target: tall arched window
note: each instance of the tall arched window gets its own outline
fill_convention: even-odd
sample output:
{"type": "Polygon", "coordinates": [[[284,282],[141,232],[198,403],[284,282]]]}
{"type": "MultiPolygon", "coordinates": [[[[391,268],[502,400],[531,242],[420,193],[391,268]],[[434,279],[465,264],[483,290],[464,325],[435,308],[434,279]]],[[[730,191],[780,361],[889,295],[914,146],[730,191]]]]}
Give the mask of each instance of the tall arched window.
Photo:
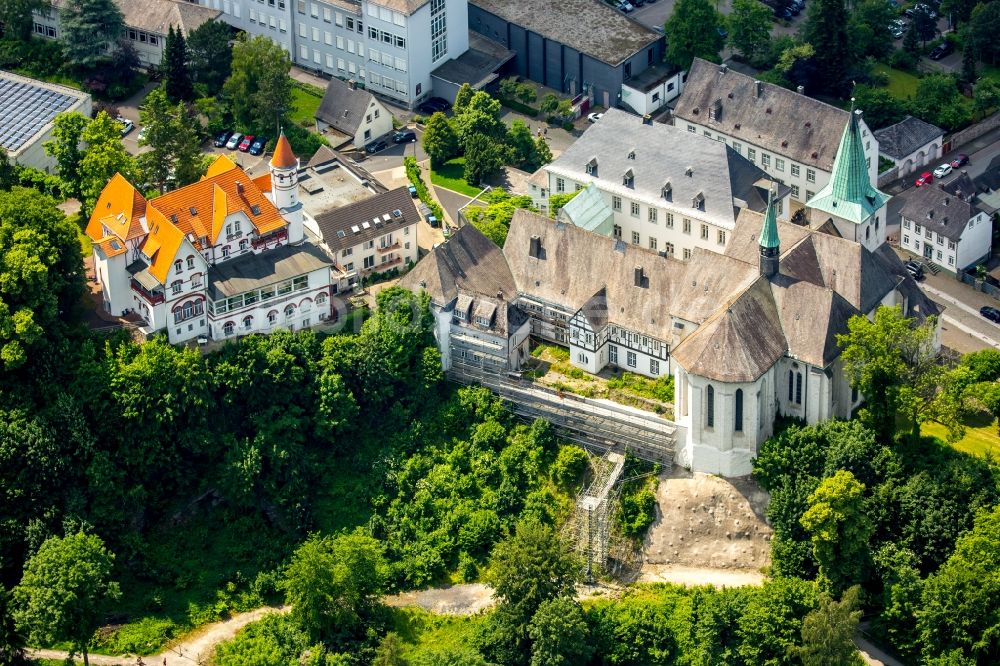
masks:
{"type": "Polygon", "coordinates": [[[742,389],[737,389],[735,395],[735,403],[734,430],[738,432],[743,431],[743,393],[742,389]]]}
{"type": "Polygon", "coordinates": [[[796,373],[796,381],[795,402],[798,404],[802,404],[802,392],[803,374],[801,371],[796,373]]]}
{"type": "Polygon", "coordinates": [[[706,390],[706,427],[710,428],[714,427],[714,389],[710,384],[706,390]]]}

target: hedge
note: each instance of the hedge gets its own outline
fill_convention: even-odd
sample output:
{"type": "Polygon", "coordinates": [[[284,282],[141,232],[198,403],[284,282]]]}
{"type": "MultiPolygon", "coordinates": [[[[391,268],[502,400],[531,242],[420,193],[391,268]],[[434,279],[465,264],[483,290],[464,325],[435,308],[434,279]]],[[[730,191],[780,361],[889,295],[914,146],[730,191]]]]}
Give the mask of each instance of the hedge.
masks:
{"type": "Polygon", "coordinates": [[[431,197],[426,185],[420,176],[421,170],[414,157],[404,157],[404,165],[407,177],[416,190],[420,200],[429,207],[433,215],[443,224],[444,220],[443,210],[431,197]]]}

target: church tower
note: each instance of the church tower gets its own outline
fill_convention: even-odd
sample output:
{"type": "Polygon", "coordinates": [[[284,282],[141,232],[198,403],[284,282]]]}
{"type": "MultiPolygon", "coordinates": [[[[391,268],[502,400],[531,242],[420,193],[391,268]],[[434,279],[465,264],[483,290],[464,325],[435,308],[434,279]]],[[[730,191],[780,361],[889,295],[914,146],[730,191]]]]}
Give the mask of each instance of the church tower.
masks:
{"type": "Polygon", "coordinates": [[[304,239],[303,216],[303,209],[298,197],[298,177],[299,161],[294,154],[287,139],[282,131],[277,141],[270,164],[272,200],[284,219],[288,222],[288,244],[300,243],[304,239]]]}
{"type": "Polygon", "coordinates": [[[872,252],[886,241],[886,204],[890,197],[873,186],[865,151],[865,141],[860,124],[861,110],[852,110],[836,154],[829,182],[807,203],[812,227],[816,229],[831,221],[841,236],[862,244],[872,252]]]}
{"type": "Polygon", "coordinates": [[[775,193],[773,189],[769,191],[768,203],[759,240],[759,271],[761,276],[770,278],[777,274],[779,270],[780,247],[776,217],[775,193]]]}

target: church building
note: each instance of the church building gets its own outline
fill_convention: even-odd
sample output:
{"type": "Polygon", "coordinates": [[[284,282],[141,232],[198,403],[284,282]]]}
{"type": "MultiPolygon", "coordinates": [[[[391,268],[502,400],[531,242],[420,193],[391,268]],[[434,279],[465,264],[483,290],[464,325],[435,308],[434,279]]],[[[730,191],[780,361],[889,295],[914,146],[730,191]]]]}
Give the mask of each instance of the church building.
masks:
{"type": "Polygon", "coordinates": [[[252,178],[224,155],[217,158],[200,181],[148,200],[119,173],[103,189],[85,230],[93,244],[95,273],[102,290],[104,308],[115,316],[135,312],[144,320],[141,330],[147,334],[165,331],[171,343],[181,343],[196,337],[219,339],[280,328],[299,329],[319,322],[330,316],[330,258],[305,235],[303,207],[298,199],[298,161],[283,133],[278,139],[268,174],[252,178]]]}

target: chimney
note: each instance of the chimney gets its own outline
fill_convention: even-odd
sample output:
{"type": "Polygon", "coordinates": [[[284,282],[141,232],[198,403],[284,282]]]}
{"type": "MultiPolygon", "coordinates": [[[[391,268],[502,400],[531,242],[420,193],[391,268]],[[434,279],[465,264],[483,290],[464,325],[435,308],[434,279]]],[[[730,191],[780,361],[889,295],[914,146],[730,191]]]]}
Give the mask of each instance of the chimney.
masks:
{"type": "Polygon", "coordinates": [[[535,235],[530,238],[529,252],[529,256],[539,258],[541,251],[541,240],[539,236],[535,235]]]}
{"type": "Polygon", "coordinates": [[[236,188],[238,193],[242,194],[244,191],[244,187],[242,183],[238,181],[236,183],[236,188]]]}
{"type": "Polygon", "coordinates": [[[639,287],[643,287],[644,277],[644,269],[640,266],[634,268],[634,286],[639,287]]]}
{"type": "MultiPolygon", "coordinates": [[[[943,202],[944,206],[948,206],[950,201],[950,199],[949,197],[945,197],[943,202]]],[[[959,193],[960,195],[960,191],[959,189],[959,193]]]]}
{"type": "Polygon", "coordinates": [[[356,90],[356,81],[353,79],[349,79],[347,82],[348,87],[352,90],[356,90]]]}
{"type": "Polygon", "coordinates": [[[762,97],[763,91],[763,82],[758,80],[754,81],[755,89],[756,96],[758,99],[762,97]]]}
{"type": "Polygon", "coordinates": [[[647,113],[648,114],[644,114],[642,120],[644,125],[651,125],[652,123],[652,115],[647,113]]]}
{"type": "Polygon", "coordinates": [[[796,88],[796,92],[801,95],[805,94],[804,93],[804,86],[800,85],[799,84],[796,88]]]}
{"type": "Polygon", "coordinates": [[[719,73],[722,74],[726,74],[728,70],[728,66],[725,64],[721,64],[719,68],[719,73]]]}

